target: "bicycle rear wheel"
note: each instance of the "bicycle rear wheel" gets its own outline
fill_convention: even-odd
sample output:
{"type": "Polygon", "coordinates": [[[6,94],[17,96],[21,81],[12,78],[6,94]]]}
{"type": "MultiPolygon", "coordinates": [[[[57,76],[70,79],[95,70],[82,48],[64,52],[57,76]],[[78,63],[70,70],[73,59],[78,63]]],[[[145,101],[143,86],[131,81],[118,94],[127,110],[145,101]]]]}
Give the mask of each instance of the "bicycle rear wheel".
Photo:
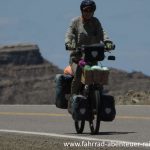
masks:
{"type": "Polygon", "coordinates": [[[99,90],[94,90],[92,94],[91,101],[92,106],[91,110],[92,108],[92,113],[93,117],[92,120],[89,121],[90,131],[91,129],[91,134],[97,134],[99,132],[100,124],[100,108],[101,110],[100,105],[101,98],[99,90]]]}

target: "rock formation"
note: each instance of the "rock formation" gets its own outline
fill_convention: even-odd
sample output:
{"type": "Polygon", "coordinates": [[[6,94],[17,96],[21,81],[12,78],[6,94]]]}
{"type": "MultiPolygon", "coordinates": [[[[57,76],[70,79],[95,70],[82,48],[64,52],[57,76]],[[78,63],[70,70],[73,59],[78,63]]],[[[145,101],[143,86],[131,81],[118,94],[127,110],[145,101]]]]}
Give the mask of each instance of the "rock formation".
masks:
{"type": "Polygon", "coordinates": [[[42,57],[39,49],[37,45],[31,44],[17,44],[19,45],[14,45],[4,46],[0,47],[0,103],[3,104],[50,104],[54,103],[54,92],[55,94],[54,85],[55,87],[54,81],[55,75],[56,73],[60,73],[61,71],[58,67],[47,61],[42,57]]]}
{"type": "MultiPolygon", "coordinates": [[[[49,62],[42,57],[38,46],[34,44],[19,44],[15,45],[8,45],[0,47],[0,104],[54,104],[55,98],[55,81],[54,81],[56,73],[62,73],[62,70],[50,62],[49,62]]],[[[150,104],[150,77],[143,74],[144,73],[134,71],[130,73],[120,70],[111,68],[110,71],[109,81],[109,85],[105,86],[104,89],[105,93],[115,96],[116,102],[118,104],[150,104]]]]}

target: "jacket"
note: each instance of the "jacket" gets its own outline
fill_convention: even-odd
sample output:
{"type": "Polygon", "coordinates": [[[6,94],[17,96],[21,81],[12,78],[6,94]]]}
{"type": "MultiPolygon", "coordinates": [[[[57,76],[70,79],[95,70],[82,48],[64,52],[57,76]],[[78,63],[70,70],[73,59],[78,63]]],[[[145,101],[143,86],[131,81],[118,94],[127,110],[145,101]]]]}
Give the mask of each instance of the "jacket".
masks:
{"type": "Polygon", "coordinates": [[[72,50],[70,57],[77,60],[77,61],[82,57],[81,54],[76,53],[76,51],[75,50],[82,45],[88,45],[93,44],[100,43],[100,41],[104,41],[109,39],[105,31],[104,31],[100,22],[96,17],[92,17],[88,22],[86,22],[81,18],[83,17],[76,17],[74,18],[73,18],[69,27],[66,33],[65,38],[65,45],[67,46],[68,50],[72,50]]]}

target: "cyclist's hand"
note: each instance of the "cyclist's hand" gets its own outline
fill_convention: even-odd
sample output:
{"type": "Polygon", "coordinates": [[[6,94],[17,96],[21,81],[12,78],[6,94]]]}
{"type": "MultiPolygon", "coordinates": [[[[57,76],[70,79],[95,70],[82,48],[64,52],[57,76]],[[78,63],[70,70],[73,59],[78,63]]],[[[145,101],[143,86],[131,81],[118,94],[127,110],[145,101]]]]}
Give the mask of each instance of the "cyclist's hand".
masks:
{"type": "Polygon", "coordinates": [[[106,51],[107,50],[112,50],[116,47],[115,46],[112,41],[108,40],[107,40],[105,41],[104,42],[106,51]]]}
{"type": "Polygon", "coordinates": [[[76,45],[74,40],[71,41],[73,42],[69,42],[65,43],[66,50],[76,50],[76,45]]]}
{"type": "Polygon", "coordinates": [[[66,43],[65,46],[66,50],[76,50],[75,46],[69,43],[66,43]]]}

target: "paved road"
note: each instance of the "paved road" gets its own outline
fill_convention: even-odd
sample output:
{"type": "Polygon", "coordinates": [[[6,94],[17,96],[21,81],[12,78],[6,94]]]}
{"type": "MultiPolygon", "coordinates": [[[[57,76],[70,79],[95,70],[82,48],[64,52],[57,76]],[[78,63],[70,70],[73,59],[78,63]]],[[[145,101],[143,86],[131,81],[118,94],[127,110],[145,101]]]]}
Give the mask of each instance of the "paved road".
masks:
{"type": "Polygon", "coordinates": [[[118,140],[134,142],[149,142],[150,140],[150,106],[118,106],[116,107],[117,111],[117,115],[115,120],[112,122],[102,122],[100,132],[98,135],[90,135],[90,129],[89,131],[88,121],[86,124],[85,131],[84,129],[84,134],[80,135],[77,135],[74,128],[74,124],[72,119],[70,115],[68,114],[67,110],[63,110],[59,109],[52,105],[0,105],[0,130],[12,130],[27,131],[36,132],[53,133],[62,134],[60,135],[79,136],[90,137],[94,138],[103,139],[118,140]]]}

